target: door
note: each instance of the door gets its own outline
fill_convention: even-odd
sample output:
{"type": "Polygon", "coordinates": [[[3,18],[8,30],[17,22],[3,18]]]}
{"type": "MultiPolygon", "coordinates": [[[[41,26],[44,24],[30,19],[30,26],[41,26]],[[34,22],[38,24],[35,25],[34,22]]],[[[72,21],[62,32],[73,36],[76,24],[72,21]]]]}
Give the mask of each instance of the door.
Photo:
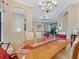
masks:
{"type": "Polygon", "coordinates": [[[1,40],[1,11],[0,13],[0,42],[1,40]]]}
{"type": "Polygon", "coordinates": [[[54,35],[56,34],[56,30],[58,25],[57,23],[52,23],[51,25],[50,23],[51,30],[51,34],[54,35]]]}

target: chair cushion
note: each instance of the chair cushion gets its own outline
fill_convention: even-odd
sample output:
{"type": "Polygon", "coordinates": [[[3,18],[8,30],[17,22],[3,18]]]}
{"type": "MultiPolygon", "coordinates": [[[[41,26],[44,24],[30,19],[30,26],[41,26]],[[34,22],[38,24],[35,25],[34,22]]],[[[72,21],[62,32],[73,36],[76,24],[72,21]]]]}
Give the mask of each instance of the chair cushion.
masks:
{"type": "Polygon", "coordinates": [[[51,36],[48,34],[44,34],[45,37],[48,38],[51,36]]]}
{"type": "Polygon", "coordinates": [[[56,38],[59,39],[64,39],[65,40],[66,39],[66,35],[60,34],[56,34],[56,38]]]}
{"type": "Polygon", "coordinates": [[[7,53],[4,49],[0,47],[0,59],[10,59],[10,55],[8,54],[7,53]]]}

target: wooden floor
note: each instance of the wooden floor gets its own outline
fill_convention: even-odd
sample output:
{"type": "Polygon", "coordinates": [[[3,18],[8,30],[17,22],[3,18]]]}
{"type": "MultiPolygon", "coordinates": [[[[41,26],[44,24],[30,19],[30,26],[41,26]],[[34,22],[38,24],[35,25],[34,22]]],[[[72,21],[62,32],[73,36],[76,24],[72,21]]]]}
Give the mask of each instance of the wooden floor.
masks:
{"type": "Polygon", "coordinates": [[[69,59],[70,55],[70,49],[65,50],[67,49],[63,50],[53,58],[50,59],[69,59]]]}

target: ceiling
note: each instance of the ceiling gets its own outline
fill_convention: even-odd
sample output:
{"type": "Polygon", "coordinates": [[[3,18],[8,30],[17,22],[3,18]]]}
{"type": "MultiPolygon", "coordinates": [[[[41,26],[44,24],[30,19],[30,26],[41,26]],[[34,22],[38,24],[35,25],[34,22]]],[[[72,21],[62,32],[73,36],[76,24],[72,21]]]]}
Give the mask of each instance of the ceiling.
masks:
{"type": "MultiPolygon", "coordinates": [[[[79,0],[56,0],[57,2],[57,7],[55,7],[52,11],[47,14],[48,18],[48,19],[52,19],[57,18],[60,13],[71,3],[79,1],[79,0]]],[[[24,4],[31,6],[32,8],[33,13],[31,14],[33,14],[33,18],[43,18],[44,14],[44,13],[38,6],[38,2],[42,0],[15,0],[17,1],[24,4]]]]}

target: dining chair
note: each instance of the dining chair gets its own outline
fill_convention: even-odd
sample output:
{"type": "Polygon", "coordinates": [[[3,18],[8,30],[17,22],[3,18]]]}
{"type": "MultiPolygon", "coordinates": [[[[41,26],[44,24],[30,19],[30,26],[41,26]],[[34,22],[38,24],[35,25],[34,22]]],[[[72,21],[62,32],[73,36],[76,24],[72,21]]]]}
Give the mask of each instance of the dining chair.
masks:
{"type": "Polygon", "coordinates": [[[0,59],[18,59],[18,57],[15,53],[9,54],[8,51],[7,51],[10,45],[10,43],[5,43],[1,42],[0,45],[0,59]],[[8,46],[7,47],[5,50],[3,46],[4,45],[8,46]]]}
{"type": "Polygon", "coordinates": [[[75,42],[73,44],[72,49],[71,47],[70,59],[79,59],[78,55],[79,57],[79,38],[76,38],[75,42]]]}

